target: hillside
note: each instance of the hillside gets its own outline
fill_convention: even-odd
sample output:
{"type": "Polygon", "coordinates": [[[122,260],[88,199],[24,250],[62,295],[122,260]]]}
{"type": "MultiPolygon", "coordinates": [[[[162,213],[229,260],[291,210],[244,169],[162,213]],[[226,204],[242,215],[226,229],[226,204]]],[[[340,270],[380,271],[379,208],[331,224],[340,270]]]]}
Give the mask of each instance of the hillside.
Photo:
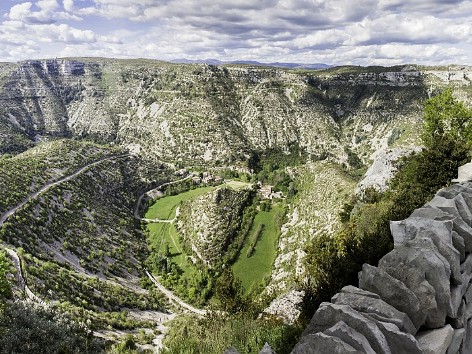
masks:
{"type": "Polygon", "coordinates": [[[26,283],[40,299],[63,308],[102,332],[107,328],[117,335],[119,330],[154,329],[174,312],[182,312],[155,289],[153,282],[162,283],[196,307],[218,305],[217,279],[222,269],[213,269],[230,248],[233,269],[244,285],[246,293],[258,298],[261,306],[298,288],[304,277],[304,246],[319,235],[332,235],[341,229],[340,211],[359,186],[382,185],[393,172],[391,161],[418,147],[424,100],[446,87],[452,87],[455,96],[468,105],[472,102],[472,67],[340,67],[317,70],[288,69],[238,64],[219,65],[170,63],[146,60],[122,60],[91,58],[62,59],[0,64],[0,241],[20,255],[26,283]],[[215,176],[225,187],[212,185],[215,176]],[[254,264],[265,269],[247,271],[254,264]],[[230,189],[230,185],[253,189],[230,189]],[[367,170],[368,178],[358,185],[367,170]],[[204,176],[213,176],[207,184],[204,176]]]}
{"type": "Polygon", "coordinates": [[[0,118],[1,151],[7,152],[29,148],[35,140],[50,136],[90,138],[102,142],[112,142],[146,155],[153,155],[169,162],[215,165],[246,161],[251,151],[275,148],[286,151],[295,144],[313,157],[333,156],[338,161],[348,160],[345,148],[352,150],[364,161],[368,160],[371,153],[382,147],[415,143],[421,103],[431,92],[448,84],[455,86],[463,99],[469,100],[471,69],[466,67],[423,68],[411,66],[385,68],[375,67],[369,68],[345,67],[314,71],[302,71],[244,65],[215,66],[203,64],[186,65],[142,60],[82,59],[62,59],[45,61],[29,61],[16,64],[2,64],[2,77],[0,81],[0,97],[3,103],[0,118]]]}

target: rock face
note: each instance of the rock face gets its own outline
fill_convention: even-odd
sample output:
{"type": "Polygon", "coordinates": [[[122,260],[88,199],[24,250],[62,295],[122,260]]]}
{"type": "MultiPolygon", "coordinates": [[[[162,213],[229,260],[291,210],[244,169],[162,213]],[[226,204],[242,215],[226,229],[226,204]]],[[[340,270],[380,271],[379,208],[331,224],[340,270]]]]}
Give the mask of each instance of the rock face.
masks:
{"type": "Polygon", "coordinates": [[[359,275],[359,289],[348,285],[332,298],[332,303],[323,303],[315,314],[292,353],[325,352],[338,350],[382,353],[470,353],[472,349],[472,255],[468,240],[472,235],[469,231],[472,221],[470,215],[471,209],[472,183],[465,182],[440,190],[434,199],[425,206],[416,210],[409,219],[391,223],[391,229],[396,248],[381,259],[378,268],[365,264],[359,275]]]}
{"type": "Polygon", "coordinates": [[[313,157],[328,156],[350,164],[349,155],[356,154],[364,161],[371,158],[372,153],[381,149],[413,146],[417,141],[416,129],[420,124],[421,106],[430,89],[441,88],[454,81],[454,89],[467,98],[462,88],[470,85],[470,68],[442,68],[431,70],[410,66],[387,68],[339,68],[304,73],[283,69],[230,65],[222,67],[203,64],[182,65],[149,60],[64,59],[1,64],[0,98],[2,102],[0,117],[0,152],[25,149],[36,139],[50,136],[85,137],[104,142],[112,142],[167,161],[207,163],[226,163],[247,159],[248,151],[274,149],[289,152],[290,147],[296,146],[313,157]]]}
{"type": "Polygon", "coordinates": [[[252,194],[252,190],[233,190],[229,188],[218,188],[217,190],[209,192],[193,200],[183,203],[180,209],[179,217],[177,223],[177,227],[183,240],[192,251],[195,256],[209,266],[213,265],[224,253],[228,245],[239,229],[244,208],[247,204],[252,194]]]}

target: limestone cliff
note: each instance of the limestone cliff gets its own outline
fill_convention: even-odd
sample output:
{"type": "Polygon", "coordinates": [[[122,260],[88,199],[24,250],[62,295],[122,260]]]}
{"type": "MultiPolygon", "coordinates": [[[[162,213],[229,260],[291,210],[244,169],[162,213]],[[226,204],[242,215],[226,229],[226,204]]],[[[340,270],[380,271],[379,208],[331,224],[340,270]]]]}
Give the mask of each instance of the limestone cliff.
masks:
{"type": "Polygon", "coordinates": [[[251,190],[234,190],[227,188],[218,188],[217,190],[209,192],[193,200],[189,201],[183,203],[180,209],[179,219],[177,225],[181,236],[193,254],[205,264],[210,266],[216,263],[225,252],[226,248],[235,236],[240,228],[243,211],[249,201],[251,194],[251,190]]]}
{"type": "Polygon", "coordinates": [[[285,152],[295,145],[307,151],[311,157],[329,156],[338,161],[347,161],[346,147],[357,153],[362,160],[368,160],[371,153],[387,146],[407,146],[417,143],[416,129],[420,123],[421,102],[433,91],[451,83],[460,97],[470,102],[471,69],[467,67],[422,68],[411,66],[384,68],[344,67],[318,71],[299,71],[242,65],[215,66],[200,64],[185,65],[146,60],[93,59],[63,59],[43,61],[28,61],[15,64],[1,64],[0,97],[2,104],[0,111],[0,152],[25,149],[36,140],[50,136],[64,136],[87,137],[128,147],[145,155],[153,155],[170,162],[179,161],[189,164],[215,164],[246,160],[249,151],[278,148],[285,152]]]}

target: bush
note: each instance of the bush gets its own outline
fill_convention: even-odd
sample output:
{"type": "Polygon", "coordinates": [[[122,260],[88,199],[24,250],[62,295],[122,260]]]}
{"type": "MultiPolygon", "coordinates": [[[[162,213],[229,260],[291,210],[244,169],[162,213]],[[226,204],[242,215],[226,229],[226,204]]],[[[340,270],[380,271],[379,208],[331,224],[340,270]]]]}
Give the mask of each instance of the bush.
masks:
{"type": "Polygon", "coordinates": [[[3,315],[0,319],[0,353],[96,353],[100,351],[101,347],[98,341],[94,339],[92,333],[84,326],[74,322],[64,315],[57,312],[51,309],[37,306],[23,302],[15,302],[6,306],[3,315]]]}
{"type": "Polygon", "coordinates": [[[425,130],[423,134],[426,147],[420,152],[403,158],[397,163],[398,171],[390,183],[388,191],[383,194],[370,190],[360,199],[347,202],[340,216],[345,223],[342,229],[335,236],[324,235],[312,241],[306,249],[307,256],[305,260],[308,278],[304,285],[306,292],[305,304],[306,315],[310,316],[322,301],[327,301],[346,284],[357,285],[357,274],[365,262],[376,266],[379,259],[394,247],[389,226],[390,220],[401,220],[407,218],[413,210],[423,205],[431,199],[439,189],[449,184],[456,175],[458,167],[468,161],[470,142],[464,140],[468,133],[463,118],[469,116],[464,107],[451,98],[452,94],[447,90],[441,97],[429,100],[425,105],[425,130]],[[449,125],[460,127],[454,130],[446,129],[449,125]],[[458,114],[457,118],[447,114],[458,114]]]}

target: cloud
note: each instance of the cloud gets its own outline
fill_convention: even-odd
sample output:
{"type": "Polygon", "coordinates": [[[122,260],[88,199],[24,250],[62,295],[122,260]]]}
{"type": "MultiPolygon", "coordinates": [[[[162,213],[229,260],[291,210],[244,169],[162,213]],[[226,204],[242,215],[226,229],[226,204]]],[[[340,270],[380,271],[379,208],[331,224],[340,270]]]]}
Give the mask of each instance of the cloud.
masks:
{"type": "Polygon", "coordinates": [[[266,61],[324,62],[331,64],[358,64],[413,62],[442,62],[446,61],[466,63],[472,61],[472,0],[356,0],[228,0],[224,1],[206,0],[134,0],[29,0],[11,7],[0,24],[0,45],[22,47],[28,56],[35,52],[39,56],[78,55],[90,55],[171,59],[183,57],[194,58],[214,58],[223,60],[242,59],[266,61]]]}

